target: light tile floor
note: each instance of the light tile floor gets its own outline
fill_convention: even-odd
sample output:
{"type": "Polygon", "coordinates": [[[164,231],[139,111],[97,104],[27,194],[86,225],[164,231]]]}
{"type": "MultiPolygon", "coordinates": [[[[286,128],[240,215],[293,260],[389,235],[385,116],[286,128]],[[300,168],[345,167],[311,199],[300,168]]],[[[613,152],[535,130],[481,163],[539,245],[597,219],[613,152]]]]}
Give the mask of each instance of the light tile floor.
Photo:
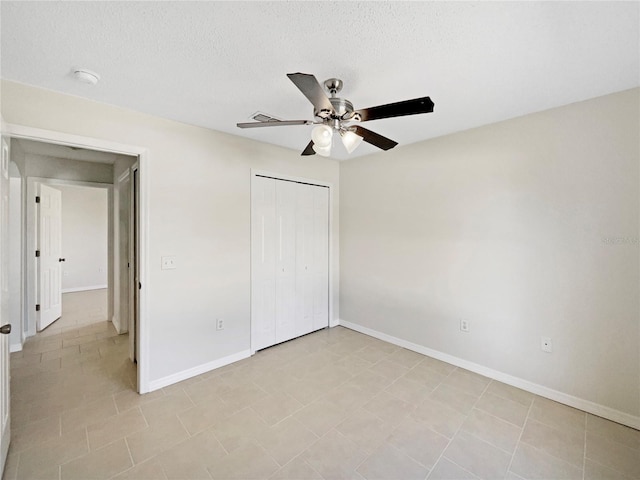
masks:
{"type": "Polygon", "coordinates": [[[86,291],[69,293],[62,294],[62,317],[54,322],[43,331],[38,333],[38,337],[58,335],[58,334],[84,326],[96,323],[108,319],[107,308],[107,301],[108,289],[98,289],[86,291]]]}
{"type": "Polygon", "coordinates": [[[111,325],[106,321],[28,340],[23,352],[12,355],[12,442],[4,479],[321,479],[534,479],[640,479],[640,432],[491,380],[450,365],[340,327],[323,330],[257,353],[251,358],[143,396],[134,393],[136,369],[128,359],[127,335],[118,336],[111,325]]]}

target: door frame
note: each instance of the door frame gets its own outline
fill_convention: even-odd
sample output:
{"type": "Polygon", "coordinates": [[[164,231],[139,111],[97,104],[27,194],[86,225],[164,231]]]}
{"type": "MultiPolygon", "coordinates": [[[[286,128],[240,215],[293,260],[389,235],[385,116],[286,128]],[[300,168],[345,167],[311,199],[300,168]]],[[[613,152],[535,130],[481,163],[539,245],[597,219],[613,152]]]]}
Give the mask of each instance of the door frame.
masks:
{"type": "MultiPolygon", "coordinates": [[[[140,182],[139,189],[138,218],[139,226],[138,253],[139,275],[141,287],[139,291],[139,345],[137,369],[138,373],[137,393],[146,393],[150,391],[149,384],[149,329],[147,299],[147,287],[149,227],[149,169],[150,155],[147,148],[100,139],[15,124],[3,124],[3,135],[13,138],[24,139],[107,152],[138,157],[138,170],[140,182]]],[[[110,209],[114,206],[110,200],[110,209]]]]}
{"type": "MultiPolygon", "coordinates": [[[[254,181],[256,177],[266,177],[278,180],[288,181],[326,187],[329,189],[329,205],[328,220],[329,224],[328,233],[328,278],[329,282],[328,291],[328,323],[329,329],[340,324],[334,313],[334,288],[338,284],[334,277],[334,272],[339,272],[339,266],[333,267],[334,257],[334,217],[333,213],[334,205],[334,184],[330,182],[284,174],[252,168],[250,172],[251,191],[250,200],[250,229],[252,228],[253,222],[254,181]]],[[[253,313],[251,310],[250,315],[250,349],[251,355],[255,354],[256,350],[253,337],[253,313]]],[[[251,273],[250,277],[251,289],[253,284],[253,256],[251,255],[250,265],[251,273]]],[[[253,235],[250,233],[250,252],[253,252],[253,235]]],[[[250,305],[252,305],[253,292],[251,292],[250,305]]]]}

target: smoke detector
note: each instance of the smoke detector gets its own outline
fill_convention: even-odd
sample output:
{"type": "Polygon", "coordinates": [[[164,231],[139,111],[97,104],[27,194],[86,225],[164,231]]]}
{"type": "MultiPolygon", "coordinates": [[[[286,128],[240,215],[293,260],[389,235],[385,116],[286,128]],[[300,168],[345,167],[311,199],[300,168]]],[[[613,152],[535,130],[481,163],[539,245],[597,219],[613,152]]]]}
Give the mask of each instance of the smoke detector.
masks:
{"type": "Polygon", "coordinates": [[[77,80],[83,83],[91,84],[92,85],[96,85],[100,79],[100,76],[96,73],[87,69],[81,68],[75,68],[73,71],[73,77],[77,80]]]}

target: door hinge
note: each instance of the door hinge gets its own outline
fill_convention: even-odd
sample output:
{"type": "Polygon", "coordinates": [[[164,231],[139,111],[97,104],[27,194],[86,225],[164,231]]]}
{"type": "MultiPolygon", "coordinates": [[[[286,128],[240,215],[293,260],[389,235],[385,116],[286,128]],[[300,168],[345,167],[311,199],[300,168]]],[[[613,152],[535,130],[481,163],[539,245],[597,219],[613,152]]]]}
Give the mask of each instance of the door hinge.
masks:
{"type": "Polygon", "coordinates": [[[40,203],[40,196],[36,196],[35,198],[35,202],[38,203],[40,203]]]}
{"type": "Polygon", "coordinates": [[[40,311],[40,304],[36,304],[36,311],[40,311]]]}
{"type": "Polygon", "coordinates": [[[35,253],[35,257],[40,257],[40,250],[36,250],[35,253]]]}

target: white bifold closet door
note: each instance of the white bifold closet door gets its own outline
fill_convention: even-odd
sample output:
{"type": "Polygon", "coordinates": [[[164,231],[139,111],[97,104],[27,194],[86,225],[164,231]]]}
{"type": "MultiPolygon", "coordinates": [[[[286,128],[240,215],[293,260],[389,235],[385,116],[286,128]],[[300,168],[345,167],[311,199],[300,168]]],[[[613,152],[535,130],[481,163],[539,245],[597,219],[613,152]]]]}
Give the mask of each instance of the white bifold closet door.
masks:
{"type": "Polygon", "coordinates": [[[252,347],[255,351],[328,326],[329,276],[328,259],[329,237],[329,189],[325,187],[263,177],[254,177],[252,189],[252,347]]]}

